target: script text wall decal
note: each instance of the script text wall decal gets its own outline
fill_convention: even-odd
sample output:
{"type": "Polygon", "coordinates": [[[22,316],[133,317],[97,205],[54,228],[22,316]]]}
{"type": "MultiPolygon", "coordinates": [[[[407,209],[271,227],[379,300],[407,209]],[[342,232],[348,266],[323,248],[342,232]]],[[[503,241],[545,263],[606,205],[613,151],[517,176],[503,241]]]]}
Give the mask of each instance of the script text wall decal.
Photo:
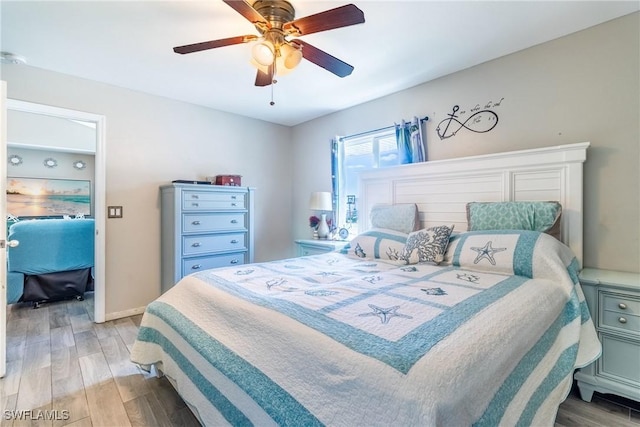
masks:
{"type": "Polygon", "coordinates": [[[452,109],[452,113],[446,115],[450,116],[442,120],[438,125],[436,129],[437,133],[441,140],[447,139],[456,135],[458,131],[463,130],[479,133],[485,133],[490,131],[496,127],[498,123],[498,116],[494,109],[500,107],[504,97],[496,102],[491,100],[483,105],[477,104],[467,112],[466,110],[461,111],[459,105],[455,105],[452,109]]]}

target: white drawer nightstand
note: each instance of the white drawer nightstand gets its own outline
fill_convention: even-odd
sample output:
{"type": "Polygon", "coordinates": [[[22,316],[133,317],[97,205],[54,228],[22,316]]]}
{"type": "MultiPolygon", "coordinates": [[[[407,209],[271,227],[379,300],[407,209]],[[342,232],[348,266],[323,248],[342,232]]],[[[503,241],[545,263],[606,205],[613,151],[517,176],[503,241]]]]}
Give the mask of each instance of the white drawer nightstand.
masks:
{"type": "Polygon", "coordinates": [[[350,242],[347,241],[326,240],[318,239],[311,239],[307,240],[303,239],[295,240],[297,256],[304,256],[315,255],[334,251],[335,250],[341,249],[350,242]]]}
{"type": "Polygon", "coordinates": [[[580,275],[580,280],[588,306],[602,345],[602,356],[590,365],[579,370],[575,375],[582,399],[590,402],[594,391],[614,394],[640,402],[640,274],[585,268],[580,275]]]}

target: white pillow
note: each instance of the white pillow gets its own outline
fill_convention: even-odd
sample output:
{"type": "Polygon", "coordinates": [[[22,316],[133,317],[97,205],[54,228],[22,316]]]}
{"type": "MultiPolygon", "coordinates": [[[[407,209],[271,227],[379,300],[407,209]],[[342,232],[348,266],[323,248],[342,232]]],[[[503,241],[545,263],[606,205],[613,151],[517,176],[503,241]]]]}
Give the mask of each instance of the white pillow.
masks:
{"type": "Polygon", "coordinates": [[[419,225],[418,209],[416,204],[398,204],[390,205],[376,204],[371,209],[370,216],[372,228],[393,230],[408,234],[416,230],[419,225]]]}

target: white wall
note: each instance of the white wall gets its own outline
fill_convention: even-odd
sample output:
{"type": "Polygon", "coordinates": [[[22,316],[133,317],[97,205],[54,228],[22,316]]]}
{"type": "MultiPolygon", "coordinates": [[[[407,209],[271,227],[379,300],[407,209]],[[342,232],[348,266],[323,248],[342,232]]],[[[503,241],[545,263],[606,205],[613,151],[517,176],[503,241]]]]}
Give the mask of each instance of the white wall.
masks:
{"type": "MultiPolygon", "coordinates": [[[[311,191],[330,188],[330,139],[335,135],[348,135],[386,126],[417,115],[431,117],[426,125],[427,155],[432,160],[588,141],[592,143],[585,166],[585,243],[584,266],[635,272],[640,272],[640,193],[638,189],[640,158],[640,24],[640,13],[635,13],[568,36],[509,55],[392,95],[296,126],[293,130],[294,168],[294,235],[299,238],[308,237],[308,198],[311,191]],[[502,104],[494,109],[500,120],[491,132],[477,133],[461,130],[453,137],[441,141],[435,129],[456,104],[467,112],[478,103],[483,107],[489,101],[497,102],[502,98],[502,104]]],[[[429,61],[429,46],[416,49],[424,55],[418,60],[429,61]]]]}
{"type": "Polygon", "coordinates": [[[291,143],[290,128],[145,94],[27,66],[2,65],[2,79],[7,81],[7,97],[16,99],[105,115],[106,123],[107,205],[122,205],[124,215],[123,219],[106,219],[106,315],[144,306],[160,295],[160,233],[159,186],[175,179],[202,179],[206,176],[221,174],[238,174],[243,176],[241,184],[256,187],[255,258],[257,262],[289,256],[291,243],[291,143]]]}

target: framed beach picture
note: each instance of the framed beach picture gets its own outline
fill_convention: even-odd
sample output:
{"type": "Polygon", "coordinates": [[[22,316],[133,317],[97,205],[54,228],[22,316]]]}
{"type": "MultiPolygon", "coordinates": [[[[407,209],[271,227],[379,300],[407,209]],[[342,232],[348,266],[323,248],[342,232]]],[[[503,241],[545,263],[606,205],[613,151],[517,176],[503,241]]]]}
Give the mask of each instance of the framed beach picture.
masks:
{"type": "Polygon", "coordinates": [[[80,214],[87,216],[91,215],[91,181],[85,180],[7,177],[7,213],[19,217],[59,217],[65,215],[74,216],[80,214]]]}

